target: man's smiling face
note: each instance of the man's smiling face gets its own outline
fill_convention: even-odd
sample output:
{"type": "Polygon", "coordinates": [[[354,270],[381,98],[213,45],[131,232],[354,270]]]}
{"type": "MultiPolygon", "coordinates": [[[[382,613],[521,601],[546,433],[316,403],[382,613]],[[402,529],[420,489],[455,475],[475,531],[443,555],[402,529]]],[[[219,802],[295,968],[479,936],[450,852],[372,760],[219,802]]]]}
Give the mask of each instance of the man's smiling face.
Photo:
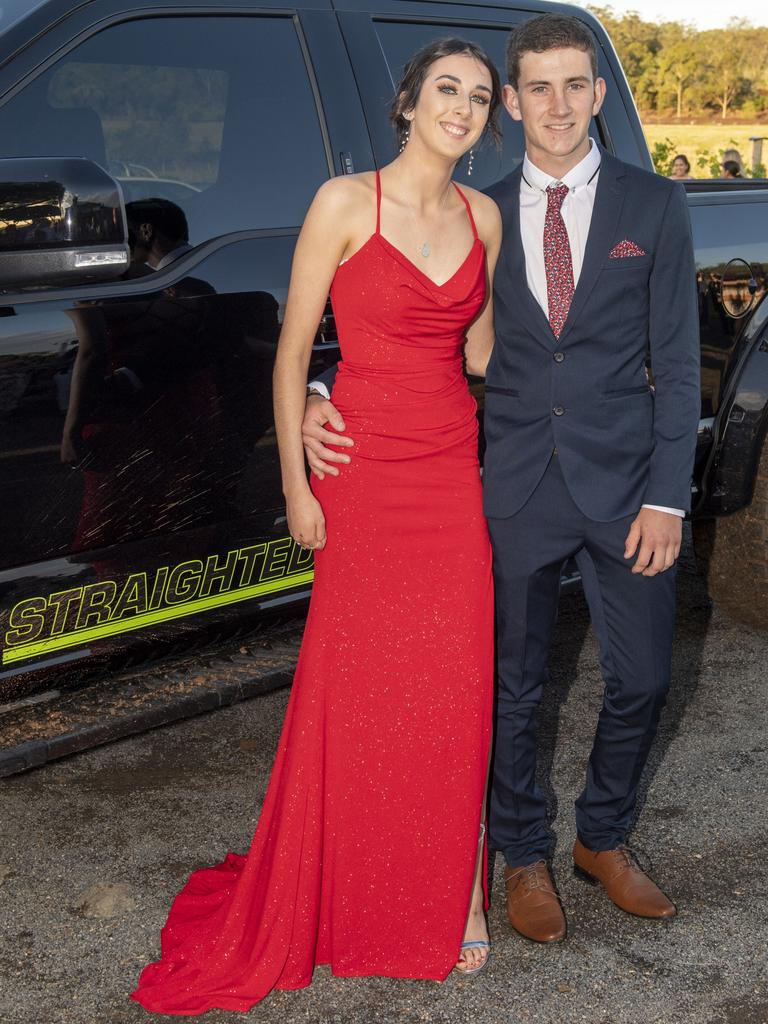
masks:
{"type": "Polygon", "coordinates": [[[559,178],[587,154],[590,145],[588,134],[592,117],[598,113],[605,95],[605,81],[601,78],[594,79],[588,53],[573,47],[566,47],[537,52],[524,52],[519,61],[520,72],[516,90],[511,84],[504,87],[504,104],[513,119],[522,121],[528,156],[537,167],[559,178]]]}

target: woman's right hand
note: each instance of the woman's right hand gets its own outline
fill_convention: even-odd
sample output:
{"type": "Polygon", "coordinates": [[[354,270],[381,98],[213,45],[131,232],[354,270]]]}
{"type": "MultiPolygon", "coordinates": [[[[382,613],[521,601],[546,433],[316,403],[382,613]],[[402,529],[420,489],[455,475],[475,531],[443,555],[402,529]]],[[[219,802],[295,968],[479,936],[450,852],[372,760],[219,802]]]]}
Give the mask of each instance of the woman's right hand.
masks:
{"type": "Polygon", "coordinates": [[[294,540],[304,549],[322,550],[326,543],[326,532],[325,521],[321,505],[308,488],[306,492],[297,497],[287,500],[286,506],[289,531],[294,540]]]}

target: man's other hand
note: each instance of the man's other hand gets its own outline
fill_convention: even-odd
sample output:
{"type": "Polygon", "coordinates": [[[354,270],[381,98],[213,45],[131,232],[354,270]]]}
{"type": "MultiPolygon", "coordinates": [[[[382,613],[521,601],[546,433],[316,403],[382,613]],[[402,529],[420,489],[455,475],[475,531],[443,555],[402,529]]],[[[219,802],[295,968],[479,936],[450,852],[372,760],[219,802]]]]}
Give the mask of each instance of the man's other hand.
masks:
{"type": "Polygon", "coordinates": [[[331,402],[319,395],[310,395],[307,400],[304,419],[302,425],[302,434],[306,458],[313,474],[322,480],[326,473],[338,477],[339,471],[336,464],[348,464],[351,456],[325,447],[329,444],[339,447],[351,447],[354,443],[352,439],[337,433],[346,429],[342,416],[331,402]]]}

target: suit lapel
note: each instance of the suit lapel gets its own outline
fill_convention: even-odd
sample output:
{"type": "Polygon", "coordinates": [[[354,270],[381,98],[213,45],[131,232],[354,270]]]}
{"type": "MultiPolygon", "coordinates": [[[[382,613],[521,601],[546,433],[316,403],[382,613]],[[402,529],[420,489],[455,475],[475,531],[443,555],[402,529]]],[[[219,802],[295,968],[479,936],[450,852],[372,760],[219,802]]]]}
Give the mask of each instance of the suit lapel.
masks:
{"type": "Polygon", "coordinates": [[[593,210],[581,271],[566,321],[559,339],[561,343],[583,308],[595,284],[613,243],[624,200],[624,174],[621,164],[610,155],[603,151],[593,210]]]}
{"type": "Polygon", "coordinates": [[[503,244],[505,252],[505,260],[508,270],[509,282],[520,299],[519,314],[524,320],[529,331],[537,337],[545,336],[555,340],[547,317],[528,287],[524,249],[521,233],[520,210],[520,186],[522,178],[522,164],[520,164],[509,180],[503,219],[503,244]]]}

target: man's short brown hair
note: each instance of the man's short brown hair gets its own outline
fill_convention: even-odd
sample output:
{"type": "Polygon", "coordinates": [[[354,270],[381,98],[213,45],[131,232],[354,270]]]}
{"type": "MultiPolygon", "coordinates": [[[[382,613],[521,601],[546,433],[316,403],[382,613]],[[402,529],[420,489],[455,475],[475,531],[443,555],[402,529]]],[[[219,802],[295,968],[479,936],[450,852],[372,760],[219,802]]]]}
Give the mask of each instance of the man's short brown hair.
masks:
{"type": "Polygon", "coordinates": [[[567,48],[575,48],[587,53],[590,59],[593,77],[597,78],[597,51],[593,35],[583,22],[573,16],[557,14],[544,14],[522,22],[513,28],[508,38],[506,52],[506,65],[508,80],[514,89],[518,89],[521,57],[528,52],[541,53],[552,49],[567,48]]]}

